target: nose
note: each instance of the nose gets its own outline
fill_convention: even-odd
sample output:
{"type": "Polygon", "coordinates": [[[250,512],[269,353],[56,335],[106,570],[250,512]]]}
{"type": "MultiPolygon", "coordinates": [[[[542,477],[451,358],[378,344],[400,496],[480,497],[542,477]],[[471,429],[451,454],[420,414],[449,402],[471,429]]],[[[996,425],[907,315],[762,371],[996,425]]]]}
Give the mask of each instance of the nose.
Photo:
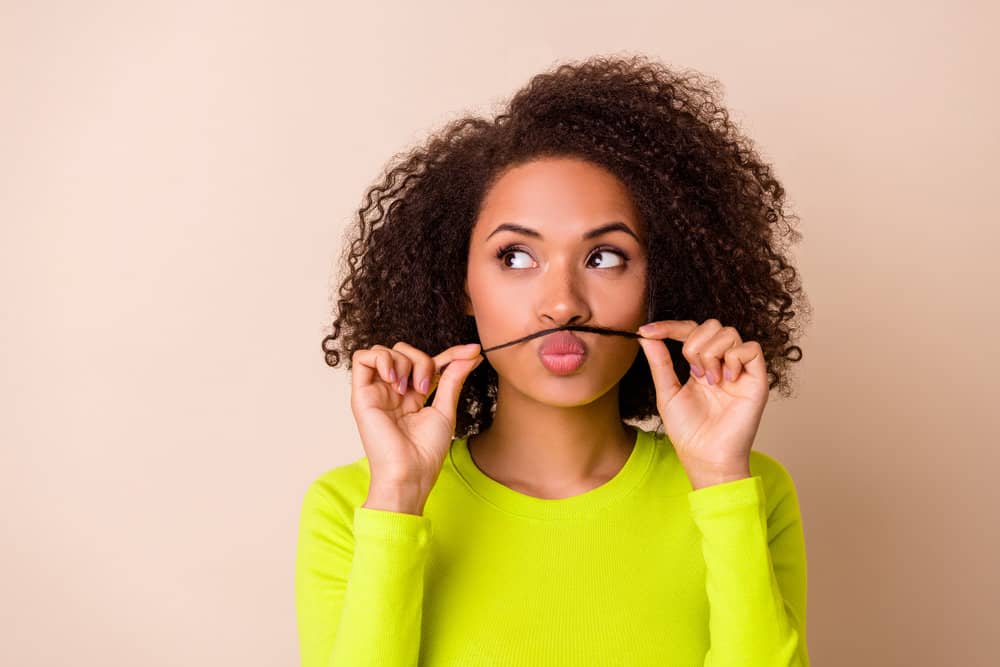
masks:
{"type": "Polygon", "coordinates": [[[559,262],[552,261],[543,274],[538,311],[540,320],[548,326],[560,326],[584,322],[590,319],[590,309],[584,294],[579,289],[579,278],[567,261],[559,262]]]}

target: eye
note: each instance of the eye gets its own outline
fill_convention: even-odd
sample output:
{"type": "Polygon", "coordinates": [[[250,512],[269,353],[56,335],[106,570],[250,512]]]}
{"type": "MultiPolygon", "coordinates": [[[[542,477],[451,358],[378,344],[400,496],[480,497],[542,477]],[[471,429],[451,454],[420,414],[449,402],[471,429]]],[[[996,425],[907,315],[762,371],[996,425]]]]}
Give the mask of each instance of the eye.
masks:
{"type": "Polygon", "coordinates": [[[628,257],[623,252],[610,248],[598,248],[591,256],[591,258],[601,255],[603,253],[607,253],[611,255],[617,255],[622,260],[620,264],[609,267],[604,263],[601,263],[600,268],[615,268],[615,266],[623,266],[627,263],[628,257]]]}
{"type": "MultiPolygon", "coordinates": [[[[599,257],[604,254],[616,255],[622,260],[617,264],[608,265],[606,260],[598,262],[597,268],[619,268],[623,267],[627,264],[628,258],[622,251],[609,247],[602,247],[597,249],[588,259],[589,266],[589,260],[595,257],[599,257]]],[[[519,253],[528,256],[527,252],[519,246],[509,245],[498,248],[496,256],[506,268],[531,268],[512,266],[506,261],[507,256],[519,253]]]]}
{"type": "Polygon", "coordinates": [[[528,254],[524,251],[516,246],[503,246],[498,249],[496,255],[503,265],[508,268],[519,268],[517,267],[510,267],[506,259],[507,256],[515,253],[520,253],[526,255],[528,254]]]}

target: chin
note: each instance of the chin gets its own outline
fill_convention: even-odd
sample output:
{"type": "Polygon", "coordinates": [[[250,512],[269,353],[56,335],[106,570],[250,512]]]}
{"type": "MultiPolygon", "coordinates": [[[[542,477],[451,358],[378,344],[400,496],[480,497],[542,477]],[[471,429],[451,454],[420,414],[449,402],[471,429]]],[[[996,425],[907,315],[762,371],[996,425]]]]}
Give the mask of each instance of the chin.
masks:
{"type": "Polygon", "coordinates": [[[611,382],[606,388],[595,373],[582,370],[571,375],[554,375],[543,367],[537,372],[527,386],[518,387],[519,391],[540,403],[555,407],[578,407],[595,402],[616,386],[616,382],[611,382]]]}

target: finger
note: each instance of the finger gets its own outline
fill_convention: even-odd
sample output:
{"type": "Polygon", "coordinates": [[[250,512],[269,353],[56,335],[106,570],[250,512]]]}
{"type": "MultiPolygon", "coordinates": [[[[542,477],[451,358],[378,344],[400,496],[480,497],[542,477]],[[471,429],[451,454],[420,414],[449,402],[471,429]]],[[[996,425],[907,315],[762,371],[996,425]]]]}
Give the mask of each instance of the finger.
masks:
{"type": "Polygon", "coordinates": [[[395,373],[389,351],[385,346],[379,345],[373,345],[370,349],[372,356],[373,362],[380,378],[386,383],[393,384],[399,380],[395,373]]]}
{"type": "Polygon", "coordinates": [[[692,367],[692,373],[701,381],[707,384],[709,379],[705,374],[706,366],[711,362],[708,355],[702,355],[705,346],[723,325],[716,319],[708,319],[689,334],[682,348],[682,354],[692,367]]]}
{"type": "Polygon", "coordinates": [[[357,349],[352,354],[351,369],[352,391],[356,394],[360,388],[372,383],[377,374],[377,370],[375,367],[375,359],[376,355],[370,350],[366,349],[357,349]]]}
{"type": "Polygon", "coordinates": [[[733,327],[727,327],[724,329],[732,329],[730,335],[733,341],[733,345],[723,352],[723,377],[721,381],[735,381],[741,373],[743,364],[740,358],[740,354],[739,349],[744,343],[738,332],[733,327]]]}
{"type": "Polygon", "coordinates": [[[404,355],[410,360],[412,379],[411,385],[417,392],[425,395],[429,393],[430,384],[436,371],[434,360],[425,352],[405,342],[401,341],[392,346],[394,350],[404,355]]]}
{"type": "Polygon", "coordinates": [[[406,389],[410,383],[410,372],[413,368],[413,363],[408,356],[399,351],[394,347],[388,351],[392,358],[393,375],[396,379],[395,389],[401,396],[406,396],[406,389]]]}
{"type": "Polygon", "coordinates": [[[386,349],[378,349],[374,347],[355,351],[353,358],[358,366],[355,370],[354,376],[359,386],[374,383],[376,378],[393,385],[391,360],[386,349]]]}
{"type": "Polygon", "coordinates": [[[657,340],[650,340],[640,337],[639,343],[645,353],[652,375],[656,392],[658,405],[668,403],[682,387],[675,372],[669,350],[664,342],[657,340]]]}
{"type": "Polygon", "coordinates": [[[379,401],[385,401],[391,393],[395,393],[392,388],[393,384],[389,378],[388,350],[364,348],[355,351],[352,355],[352,371],[351,375],[352,391],[352,408],[357,398],[370,391],[372,387],[383,387],[389,395],[384,395],[378,391],[379,401]]]}
{"type": "Polygon", "coordinates": [[[444,370],[437,385],[434,398],[432,404],[434,408],[448,416],[454,425],[457,406],[463,384],[467,376],[483,361],[482,357],[469,359],[463,358],[452,360],[444,370]]]}
{"type": "Polygon", "coordinates": [[[745,371],[757,380],[765,381],[767,372],[766,360],[759,342],[753,341],[747,341],[727,352],[727,368],[730,357],[734,358],[738,367],[732,381],[736,380],[745,371]]]}
{"type": "Polygon", "coordinates": [[[697,348],[693,345],[712,334],[711,319],[700,325],[695,320],[662,320],[643,325],[637,332],[645,338],[660,340],[667,338],[685,342],[681,352],[691,367],[691,373],[695,378],[707,383],[707,379],[704,373],[704,363],[697,354],[697,348]],[[706,324],[710,325],[707,329],[706,324]]]}
{"type": "Polygon", "coordinates": [[[395,350],[391,350],[392,357],[395,371],[395,376],[399,379],[396,388],[401,395],[405,395],[410,381],[410,375],[413,365],[411,361],[407,356],[400,352],[395,350]]]}
{"type": "Polygon", "coordinates": [[[453,346],[448,348],[432,358],[435,369],[435,373],[440,375],[451,362],[458,359],[473,359],[478,356],[481,356],[481,347],[477,342],[468,344],[453,346]]]}
{"type": "Polygon", "coordinates": [[[724,362],[723,379],[728,382],[735,382],[739,377],[742,366],[742,362],[739,356],[738,347],[734,347],[726,351],[724,357],[724,362]]]}
{"type": "Polygon", "coordinates": [[[662,320],[650,323],[644,325],[636,331],[645,338],[659,339],[668,338],[681,341],[685,341],[692,332],[698,327],[698,323],[693,320],[662,320]]]}
{"type": "Polygon", "coordinates": [[[375,345],[371,348],[379,353],[378,366],[384,380],[392,386],[394,391],[401,395],[405,395],[409,372],[411,364],[405,356],[383,345],[375,345]]]}
{"type": "Polygon", "coordinates": [[[707,381],[711,384],[717,384],[723,382],[723,361],[728,350],[742,343],[740,336],[734,327],[720,327],[715,333],[702,347],[699,355],[703,362],[707,381]]]}
{"type": "Polygon", "coordinates": [[[433,392],[438,385],[443,373],[452,362],[458,359],[469,359],[482,358],[481,351],[481,346],[477,343],[454,346],[447,349],[432,358],[434,365],[434,373],[431,379],[430,386],[428,393],[433,392]]]}

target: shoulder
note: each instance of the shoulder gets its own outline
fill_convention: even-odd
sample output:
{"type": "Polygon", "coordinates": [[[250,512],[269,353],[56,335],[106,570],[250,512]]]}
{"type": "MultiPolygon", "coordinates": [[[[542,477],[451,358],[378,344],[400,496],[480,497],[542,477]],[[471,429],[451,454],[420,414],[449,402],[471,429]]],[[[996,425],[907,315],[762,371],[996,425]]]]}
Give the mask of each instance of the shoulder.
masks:
{"type": "Polygon", "coordinates": [[[778,459],[773,456],[757,450],[751,450],[749,460],[751,473],[754,475],[760,475],[765,482],[770,481],[774,483],[785,485],[793,484],[792,478],[789,472],[786,468],[778,459]]]}
{"type": "Polygon", "coordinates": [[[370,473],[367,457],[361,457],[355,461],[332,468],[315,477],[308,485],[303,500],[303,512],[328,514],[333,513],[349,525],[353,520],[353,510],[363,504],[368,493],[370,473]]]}
{"type": "Polygon", "coordinates": [[[752,476],[759,476],[763,484],[767,509],[769,516],[776,511],[789,514],[798,515],[799,511],[797,492],[793,478],[787,469],[779,460],[772,456],[756,450],[751,450],[750,457],[750,470],[752,476]]]}

